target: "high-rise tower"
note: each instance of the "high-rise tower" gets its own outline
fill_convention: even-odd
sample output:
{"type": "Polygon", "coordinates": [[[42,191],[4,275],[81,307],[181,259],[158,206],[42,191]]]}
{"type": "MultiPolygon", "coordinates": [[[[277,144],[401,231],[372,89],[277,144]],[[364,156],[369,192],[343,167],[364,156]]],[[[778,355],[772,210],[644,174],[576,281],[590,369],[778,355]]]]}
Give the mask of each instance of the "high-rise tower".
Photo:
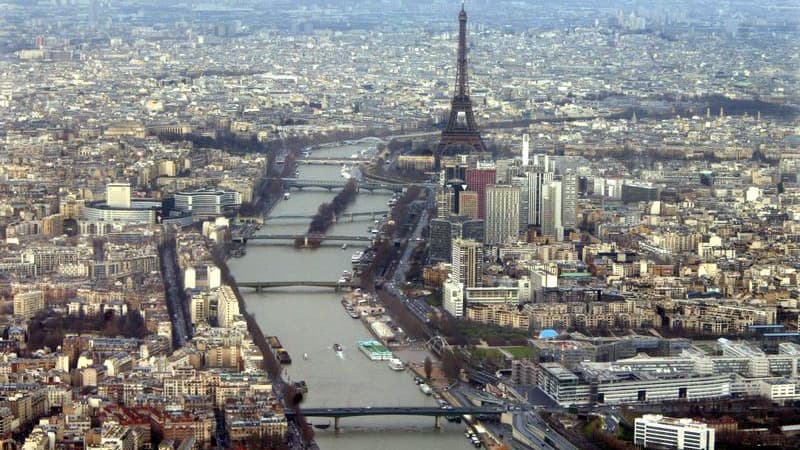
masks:
{"type": "Polygon", "coordinates": [[[459,32],[456,83],[454,95],[451,104],[450,114],[445,128],[442,132],[435,156],[438,164],[441,157],[449,152],[456,153],[486,152],[486,148],[483,142],[476,124],[469,94],[467,66],[467,45],[466,41],[467,23],[467,16],[462,2],[462,8],[459,14],[459,32]]]}
{"type": "Polygon", "coordinates": [[[502,185],[491,185],[486,188],[486,215],[484,243],[488,245],[493,245],[506,244],[510,242],[515,242],[519,239],[520,222],[519,217],[520,195],[520,190],[518,186],[502,185]]]}
{"type": "Polygon", "coordinates": [[[528,133],[524,133],[523,136],[522,160],[522,166],[527,167],[529,164],[529,160],[530,146],[529,141],[530,137],[528,133]]]}

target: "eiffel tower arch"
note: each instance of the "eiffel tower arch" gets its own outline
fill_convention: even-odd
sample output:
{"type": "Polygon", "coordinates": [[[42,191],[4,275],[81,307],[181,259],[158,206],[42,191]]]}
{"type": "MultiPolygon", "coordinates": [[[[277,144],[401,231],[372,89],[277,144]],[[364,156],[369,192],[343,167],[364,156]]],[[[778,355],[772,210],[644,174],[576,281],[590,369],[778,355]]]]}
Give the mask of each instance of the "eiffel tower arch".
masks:
{"type": "Polygon", "coordinates": [[[454,95],[451,101],[450,113],[445,127],[441,135],[435,154],[437,169],[439,166],[441,157],[454,154],[471,153],[483,153],[487,151],[475,121],[469,90],[467,68],[468,63],[466,39],[467,23],[467,16],[462,3],[462,8],[459,14],[459,32],[456,81],[454,95]]]}

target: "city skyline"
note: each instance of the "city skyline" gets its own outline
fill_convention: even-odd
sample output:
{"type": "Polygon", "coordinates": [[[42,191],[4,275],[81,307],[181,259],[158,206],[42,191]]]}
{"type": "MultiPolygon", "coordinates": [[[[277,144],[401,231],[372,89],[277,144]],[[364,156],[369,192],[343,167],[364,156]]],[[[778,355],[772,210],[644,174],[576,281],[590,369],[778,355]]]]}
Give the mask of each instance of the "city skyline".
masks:
{"type": "Polygon", "coordinates": [[[800,8],[788,0],[707,2],[442,0],[189,2],[81,0],[0,1],[0,444],[26,450],[364,449],[489,449],[797,448],[800,419],[800,70],[800,8]]]}

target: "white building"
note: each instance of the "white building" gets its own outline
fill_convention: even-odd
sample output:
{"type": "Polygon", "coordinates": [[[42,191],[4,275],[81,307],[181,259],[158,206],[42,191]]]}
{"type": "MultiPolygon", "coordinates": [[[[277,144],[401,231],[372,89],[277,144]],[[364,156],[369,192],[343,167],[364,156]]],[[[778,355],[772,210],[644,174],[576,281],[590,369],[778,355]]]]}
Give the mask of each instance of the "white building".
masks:
{"type": "Polygon", "coordinates": [[[221,283],[221,272],[219,268],[214,265],[205,265],[203,266],[187,267],[184,272],[184,289],[205,289],[212,290],[220,287],[221,283]]]}
{"type": "Polygon", "coordinates": [[[210,297],[208,291],[194,291],[191,296],[191,304],[190,311],[191,321],[193,325],[197,325],[201,323],[205,323],[210,315],[211,305],[210,297]]]}
{"type": "Polygon", "coordinates": [[[523,136],[522,160],[522,164],[525,168],[529,165],[530,143],[530,135],[526,132],[523,136]]]}
{"type": "Polygon", "coordinates": [[[124,209],[131,208],[131,188],[129,183],[108,183],[106,186],[106,205],[112,208],[120,208],[124,209]]]}
{"type": "Polygon", "coordinates": [[[454,317],[461,318],[464,314],[464,285],[461,283],[452,279],[448,279],[443,285],[443,305],[446,311],[447,311],[454,317]]]}
{"type": "Polygon", "coordinates": [[[635,426],[634,443],[645,448],[673,448],[679,450],[715,450],[715,430],[704,423],[687,418],[671,418],[653,414],[647,414],[635,420],[635,426]]]}
{"type": "MultiPolygon", "coordinates": [[[[93,202],[86,204],[82,211],[82,219],[94,223],[116,223],[133,224],[156,223],[158,215],[162,207],[161,201],[153,199],[136,199],[132,200],[129,198],[125,207],[119,205],[115,206],[103,201],[93,202]]],[[[88,234],[104,234],[93,230],[86,230],[88,234]]]]}
{"type": "Polygon", "coordinates": [[[694,369],[696,363],[687,358],[631,358],[610,363],[582,362],[574,372],[557,363],[542,363],[539,378],[539,386],[544,393],[563,406],[580,405],[637,403],[720,398],[731,395],[732,383],[730,374],[703,374],[694,369]]]}
{"type": "Polygon", "coordinates": [[[577,226],[577,209],[578,187],[578,178],[575,172],[569,170],[562,178],[561,216],[561,225],[565,228],[574,230],[577,226]]]}
{"type": "Polygon", "coordinates": [[[237,320],[240,315],[238,300],[230,286],[224,285],[219,288],[218,293],[217,319],[219,327],[229,327],[237,320]]]}
{"type": "Polygon", "coordinates": [[[485,244],[490,245],[504,244],[518,241],[520,228],[520,190],[518,186],[502,185],[490,185],[486,187],[485,230],[485,244]]]}
{"type": "Polygon", "coordinates": [[[543,186],[541,224],[541,231],[543,236],[549,236],[554,237],[559,241],[563,240],[562,209],[562,181],[550,181],[547,185],[543,186]]]}
{"type": "Polygon", "coordinates": [[[213,189],[203,189],[189,192],[179,192],[174,195],[175,203],[175,208],[180,211],[190,212],[197,217],[210,217],[222,215],[228,210],[239,207],[241,203],[241,196],[238,192],[213,189]]]}
{"type": "Polygon", "coordinates": [[[456,239],[452,241],[451,261],[452,259],[451,274],[454,281],[461,283],[466,287],[474,287],[480,285],[481,267],[483,260],[483,248],[482,244],[474,240],[468,239],[456,239]]]}
{"type": "Polygon", "coordinates": [[[520,291],[519,287],[510,287],[501,286],[497,287],[470,287],[465,289],[465,300],[468,305],[477,304],[497,304],[516,305],[520,303],[520,291]]]}
{"type": "Polygon", "coordinates": [[[26,319],[32,318],[37,312],[42,311],[45,307],[44,295],[43,291],[36,290],[22,293],[15,293],[13,301],[13,313],[26,319]]]}
{"type": "Polygon", "coordinates": [[[765,379],[760,381],[760,395],[776,403],[783,403],[787,401],[792,401],[797,400],[800,396],[797,392],[795,382],[787,379],[765,379]]]}

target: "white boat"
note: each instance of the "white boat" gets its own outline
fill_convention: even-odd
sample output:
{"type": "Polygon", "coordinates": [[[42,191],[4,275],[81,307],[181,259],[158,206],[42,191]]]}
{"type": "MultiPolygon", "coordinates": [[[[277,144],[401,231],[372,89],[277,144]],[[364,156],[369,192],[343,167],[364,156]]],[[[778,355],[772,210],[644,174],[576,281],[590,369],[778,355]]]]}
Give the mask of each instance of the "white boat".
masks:
{"type": "Polygon", "coordinates": [[[432,395],[432,390],[427,384],[423,383],[419,385],[419,387],[422,393],[423,393],[426,395],[432,395]]]}
{"type": "Polygon", "coordinates": [[[303,356],[304,360],[308,360],[309,358],[309,357],[308,353],[304,353],[303,356]]]}
{"type": "Polygon", "coordinates": [[[359,251],[358,251],[354,253],[351,258],[351,263],[356,264],[360,262],[363,256],[363,252],[359,251]]]}
{"type": "Polygon", "coordinates": [[[341,248],[343,249],[341,250],[346,250],[348,246],[348,244],[347,243],[343,243],[341,248]]]}
{"type": "Polygon", "coordinates": [[[397,358],[393,358],[391,359],[390,359],[388,364],[391,369],[395,371],[401,371],[405,370],[405,366],[403,362],[399,359],[397,358]]]}
{"type": "Polygon", "coordinates": [[[284,200],[288,200],[290,198],[290,194],[291,193],[287,192],[285,193],[284,194],[284,200]]]}

